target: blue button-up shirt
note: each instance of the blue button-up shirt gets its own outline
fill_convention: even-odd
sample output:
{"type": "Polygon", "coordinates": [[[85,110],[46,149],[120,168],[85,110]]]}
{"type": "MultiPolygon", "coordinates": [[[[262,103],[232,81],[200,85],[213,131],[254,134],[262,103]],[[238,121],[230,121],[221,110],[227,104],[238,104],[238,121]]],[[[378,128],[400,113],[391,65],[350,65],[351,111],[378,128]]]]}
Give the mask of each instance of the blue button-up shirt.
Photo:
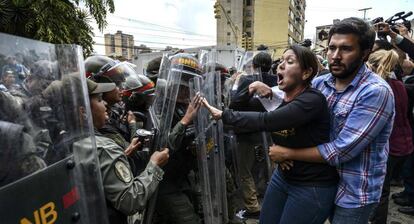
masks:
{"type": "Polygon", "coordinates": [[[392,129],[394,114],[394,99],[392,91],[388,84],[380,77],[363,65],[359,70],[352,82],[342,91],[336,90],[335,85],[336,78],[329,74],[316,78],[313,82],[313,86],[318,89],[326,96],[331,115],[331,125],[330,136],[331,142],[316,146],[324,159],[330,164],[337,167],[340,178],[335,202],[338,206],[346,208],[355,208],[364,206],[379,201],[386,172],[386,167],[389,149],[388,142],[392,129]]]}

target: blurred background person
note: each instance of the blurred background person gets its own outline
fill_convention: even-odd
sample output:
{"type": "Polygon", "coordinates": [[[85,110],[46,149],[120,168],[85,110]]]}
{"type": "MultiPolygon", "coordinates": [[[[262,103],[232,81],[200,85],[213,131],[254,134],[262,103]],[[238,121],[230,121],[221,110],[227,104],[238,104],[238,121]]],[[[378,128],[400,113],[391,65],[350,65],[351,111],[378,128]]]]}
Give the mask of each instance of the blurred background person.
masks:
{"type": "Polygon", "coordinates": [[[389,154],[387,164],[387,170],[384,182],[380,201],[372,219],[372,223],[379,224],[387,224],[388,204],[390,192],[390,182],[395,170],[400,170],[408,156],[413,152],[412,133],[408,118],[408,98],[406,90],[403,83],[396,79],[394,72],[395,67],[398,65],[399,59],[399,55],[393,50],[377,50],[368,57],[367,66],[374,72],[381,76],[390,86],[394,94],[395,106],[395,115],[393,129],[389,141],[389,154]]]}

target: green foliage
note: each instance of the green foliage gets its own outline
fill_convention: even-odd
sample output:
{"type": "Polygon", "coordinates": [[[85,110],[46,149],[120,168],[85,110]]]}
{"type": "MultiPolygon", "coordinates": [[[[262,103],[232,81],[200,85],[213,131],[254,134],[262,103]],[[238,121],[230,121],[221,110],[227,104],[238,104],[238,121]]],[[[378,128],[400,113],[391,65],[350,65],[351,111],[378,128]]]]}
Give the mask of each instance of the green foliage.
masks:
{"type": "Polygon", "coordinates": [[[87,56],[93,51],[93,36],[92,27],[88,24],[93,18],[101,31],[106,25],[106,17],[108,12],[114,13],[114,5],[113,0],[0,0],[0,32],[31,38],[57,44],[77,44],[82,46],[84,51],[84,55],[87,56]],[[80,2],[84,5],[83,9],[79,6],[80,2]]]}

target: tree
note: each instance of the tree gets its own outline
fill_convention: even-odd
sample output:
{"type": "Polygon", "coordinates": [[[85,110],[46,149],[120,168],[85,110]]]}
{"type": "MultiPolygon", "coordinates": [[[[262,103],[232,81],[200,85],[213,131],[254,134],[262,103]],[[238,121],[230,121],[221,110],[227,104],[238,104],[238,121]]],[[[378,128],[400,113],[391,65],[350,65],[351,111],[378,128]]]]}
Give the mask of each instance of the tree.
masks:
{"type": "Polygon", "coordinates": [[[92,27],[88,24],[93,18],[96,22],[101,32],[107,24],[106,19],[107,12],[114,13],[114,5],[113,0],[0,0],[0,32],[26,37],[56,44],[77,44],[82,46],[84,51],[85,56],[89,55],[93,50],[93,36],[92,27]],[[83,10],[80,6],[80,3],[84,4],[83,10]]]}

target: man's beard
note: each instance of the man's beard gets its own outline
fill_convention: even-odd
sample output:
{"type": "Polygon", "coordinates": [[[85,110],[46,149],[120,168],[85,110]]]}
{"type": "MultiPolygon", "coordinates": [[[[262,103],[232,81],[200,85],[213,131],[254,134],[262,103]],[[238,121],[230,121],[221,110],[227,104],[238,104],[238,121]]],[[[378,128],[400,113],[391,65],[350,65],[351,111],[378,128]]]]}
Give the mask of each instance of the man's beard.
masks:
{"type": "Polygon", "coordinates": [[[334,77],[340,79],[345,79],[355,74],[362,64],[363,62],[363,57],[361,54],[361,56],[350,63],[351,64],[346,65],[342,63],[338,62],[336,63],[335,61],[333,64],[329,64],[329,69],[334,77]],[[333,73],[332,70],[331,66],[333,66],[334,65],[339,65],[343,67],[344,69],[342,72],[338,73],[333,73]]]}

